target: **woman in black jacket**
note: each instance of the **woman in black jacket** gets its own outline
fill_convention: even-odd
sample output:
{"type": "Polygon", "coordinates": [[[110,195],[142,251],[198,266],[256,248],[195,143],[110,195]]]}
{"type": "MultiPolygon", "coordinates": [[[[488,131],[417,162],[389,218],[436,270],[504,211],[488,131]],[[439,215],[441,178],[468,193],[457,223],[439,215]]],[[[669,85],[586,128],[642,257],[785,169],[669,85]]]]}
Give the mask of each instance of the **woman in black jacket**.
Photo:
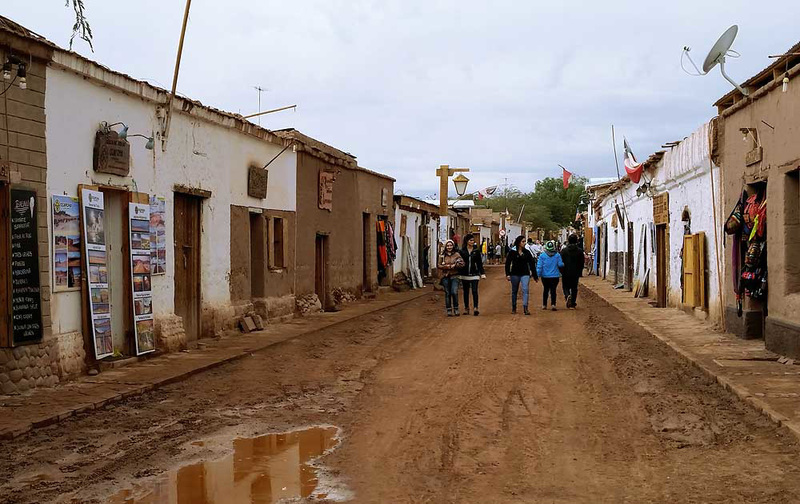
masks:
{"type": "Polygon", "coordinates": [[[485,277],[484,269],[480,247],[477,244],[474,237],[471,233],[464,236],[463,241],[464,245],[460,252],[464,261],[464,266],[460,273],[460,277],[462,284],[464,300],[464,315],[469,315],[469,296],[471,290],[473,300],[474,316],[479,316],[479,307],[478,284],[480,279],[485,277]]]}
{"type": "Polygon", "coordinates": [[[538,277],[536,265],[536,260],[530,252],[525,246],[525,237],[521,235],[514,240],[514,245],[507,254],[505,267],[506,277],[511,283],[511,288],[512,314],[516,314],[517,295],[520,285],[522,286],[523,309],[525,315],[530,315],[528,308],[529,291],[528,287],[531,275],[537,283],[538,277]]]}

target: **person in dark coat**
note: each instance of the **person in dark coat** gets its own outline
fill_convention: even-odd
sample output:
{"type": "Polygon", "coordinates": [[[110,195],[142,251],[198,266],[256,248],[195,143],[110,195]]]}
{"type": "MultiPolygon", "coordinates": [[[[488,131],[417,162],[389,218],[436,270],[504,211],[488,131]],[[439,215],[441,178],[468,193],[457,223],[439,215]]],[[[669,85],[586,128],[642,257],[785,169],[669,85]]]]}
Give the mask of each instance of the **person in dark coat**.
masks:
{"type": "Polygon", "coordinates": [[[584,251],[578,246],[578,236],[572,233],[568,238],[568,245],[561,251],[561,255],[564,266],[562,274],[563,282],[563,287],[567,308],[577,308],[577,303],[579,279],[582,275],[585,261],[584,251]]]}
{"type": "Polygon", "coordinates": [[[511,282],[511,294],[512,314],[516,314],[517,299],[517,295],[520,285],[522,286],[523,308],[525,315],[530,315],[528,308],[528,288],[531,275],[537,283],[539,278],[537,273],[536,260],[530,252],[525,248],[525,236],[518,236],[514,242],[514,247],[510,249],[506,257],[505,269],[507,280],[511,282]]]}
{"type": "Polygon", "coordinates": [[[470,291],[472,292],[474,316],[479,316],[479,304],[478,285],[481,278],[485,278],[485,274],[480,247],[477,244],[473,234],[469,233],[463,237],[464,246],[460,251],[464,264],[459,276],[462,286],[464,301],[464,310],[463,315],[469,315],[469,301],[470,291]]]}

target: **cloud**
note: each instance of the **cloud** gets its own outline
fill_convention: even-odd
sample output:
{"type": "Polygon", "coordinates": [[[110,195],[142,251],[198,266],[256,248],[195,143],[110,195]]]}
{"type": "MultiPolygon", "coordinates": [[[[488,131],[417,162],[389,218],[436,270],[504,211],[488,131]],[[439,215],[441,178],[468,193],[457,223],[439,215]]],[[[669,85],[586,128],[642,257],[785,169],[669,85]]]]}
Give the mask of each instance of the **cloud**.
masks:
{"type": "MultiPolygon", "coordinates": [[[[262,118],[262,125],[273,128],[292,127],[356,155],[363,166],[395,176],[398,189],[410,194],[436,193],[435,168],[440,164],[471,167],[472,190],[508,181],[528,191],[539,177],[560,176],[559,163],[585,176],[614,176],[615,170],[610,128],[614,123],[620,140],[625,135],[642,159],[666,142],[685,137],[716,113],[711,104],[731,88],[717,73],[701,78],[688,77],[680,68],[681,47],[688,44],[698,61],[727,26],[738,22],[741,31],[735,45],[743,57],[729,63],[729,73],[742,81],[769,64],[766,55],[783,51],[795,43],[799,4],[785,0],[771,2],[771,10],[782,14],[754,16],[753,3],[740,0],[698,2],[680,0],[666,4],[614,0],[563,2],[416,0],[298,0],[294,2],[230,0],[226,1],[194,0],[178,91],[210,105],[236,112],[253,112],[257,106],[256,84],[269,90],[261,96],[263,109],[298,103],[299,110],[262,118]]],[[[168,86],[171,80],[183,7],[182,2],[142,0],[135,2],[86,2],[95,37],[95,55],[79,42],[76,50],[115,69],[168,86]]],[[[71,11],[55,0],[6,0],[4,14],[66,47],[70,31],[71,11]]]]}

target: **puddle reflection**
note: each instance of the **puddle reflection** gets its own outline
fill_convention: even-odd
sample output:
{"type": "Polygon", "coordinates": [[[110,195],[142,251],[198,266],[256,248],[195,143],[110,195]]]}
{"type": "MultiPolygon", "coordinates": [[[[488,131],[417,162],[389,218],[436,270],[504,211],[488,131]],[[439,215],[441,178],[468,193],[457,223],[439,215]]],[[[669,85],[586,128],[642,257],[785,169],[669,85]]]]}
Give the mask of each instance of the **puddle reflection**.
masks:
{"type": "Polygon", "coordinates": [[[335,427],[313,427],[305,430],[279,434],[274,434],[248,439],[238,439],[233,442],[234,453],[222,459],[197,463],[174,470],[158,478],[149,491],[143,487],[123,491],[111,498],[111,504],[270,504],[286,498],[311,496],[318,483],[315,469],[309,466],[308,462],[338,444],[335,427]]]}

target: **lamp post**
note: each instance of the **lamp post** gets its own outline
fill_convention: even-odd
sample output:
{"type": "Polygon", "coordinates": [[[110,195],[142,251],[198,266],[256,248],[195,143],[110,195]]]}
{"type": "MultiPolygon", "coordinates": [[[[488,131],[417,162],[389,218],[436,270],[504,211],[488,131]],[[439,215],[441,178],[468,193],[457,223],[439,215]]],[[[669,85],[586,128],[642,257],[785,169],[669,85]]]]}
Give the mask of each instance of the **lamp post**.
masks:
{"type": "MultiPolygon", "coordinates": [[[[450,168],[449,165],[442,165],[436,170],[436,174],[440,179],[440,202],[439,215],[446,217],[448,214],[448,179],[457,173],[464,172],[469,172],[469,168],[450,168]]],[[[460,175],[453,180],[456,185],[456,192],[460,189],[459,196],[463,195],[466,190],[466,187],[469,180],[464,175],[460,175]]]]}

